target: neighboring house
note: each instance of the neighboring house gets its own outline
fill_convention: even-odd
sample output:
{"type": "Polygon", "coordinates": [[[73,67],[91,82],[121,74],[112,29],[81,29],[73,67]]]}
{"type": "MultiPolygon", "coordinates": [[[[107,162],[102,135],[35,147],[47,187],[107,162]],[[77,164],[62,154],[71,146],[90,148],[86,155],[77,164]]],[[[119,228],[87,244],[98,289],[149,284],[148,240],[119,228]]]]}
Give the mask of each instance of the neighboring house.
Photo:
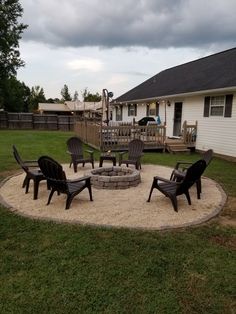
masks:
{"type": "Polygon", "coordinates": [[[93,102],[67,101],[63,104],[64,103],[39,103],[38,105],[38,109],[39,113],[50,114],[73,115],[74,114],[78,116],[85,116],[89,118],[95,118],[101,116],[102,110],[102,102],[93,102]]]}
{"type": "Polygon", "coordinates": [[[54,114],[65,115],[69,115],[71,114],[71,110],[69,110],[68,106],[62,103],[39,103],[38,106],[38,112],[42,114],[54,114]]]}
{"type": "Polygon", "coordinates": [[[204,151],[210,148],[216,153],[227,156],[236,157],[236,146],[235,142],[236,132],[236,48],[225,51],[190,62],[165,70],[161,72],[117,98],[112,102],[113,121],[131,122],[135,118],[136,121],[145,116],[160,116],[162,123],[166,124],[166,132],[167,136],[176,136],[180,135],[183,122],[185,121],[189,124],[198,122],[197,132],[196,149],[204,151]]]}

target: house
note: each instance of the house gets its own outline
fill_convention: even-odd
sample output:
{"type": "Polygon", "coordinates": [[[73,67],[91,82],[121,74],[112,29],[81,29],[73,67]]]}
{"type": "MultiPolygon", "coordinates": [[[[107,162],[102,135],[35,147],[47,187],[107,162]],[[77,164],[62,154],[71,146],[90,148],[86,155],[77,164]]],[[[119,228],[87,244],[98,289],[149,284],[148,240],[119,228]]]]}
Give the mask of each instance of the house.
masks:
{"type": "Polygon", "coordinates": [[[93,118],[100,117],[102,113],[102,102],[91,102],[71,101],[67,101],[64,103],[39,103],[38,106],[38,111],[42,114],[51,114],[68,115],[85,116],[88,118],[93,118]]]}
{"type": "Polygon", "coordinates": [[[162,123],[166,125],[166,136],[180,136],[184,120],[189,124],[197,122],[197,127],[196,150],[204,151],[210,148],[217,154],[236,158],[236,146],[235,142],[236,130],[236,47],[228,50],[221,52],[193,61],[167,69],[157,74],[119,97],[112,102],[112,111],[113,121],[131,122],[133,119],[138,120],[145,116],[160,116],[162,123]]]}

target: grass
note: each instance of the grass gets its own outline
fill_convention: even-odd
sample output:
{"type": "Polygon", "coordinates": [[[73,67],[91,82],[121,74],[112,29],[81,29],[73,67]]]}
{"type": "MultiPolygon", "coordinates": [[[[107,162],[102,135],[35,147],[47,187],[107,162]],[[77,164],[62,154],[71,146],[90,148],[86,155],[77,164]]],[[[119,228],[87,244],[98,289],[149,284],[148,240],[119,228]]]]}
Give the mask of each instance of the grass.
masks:
{"type": "MultiPolygon", "coordinates": [[[[16,215],[0,206],[0,313],[198,313],[232,313],[236,310],[235,295],[235,258],[236,234],[235,229],[214,224],[179,231],[159,232],[148,232],[120,229],[108,229],[30,220],[16,215]]],[[[67,138],[73,133],[53,132],[11,131],[0,131],[0,147],[5,147],[0,152],[0,173],[4,176],[6,172],[17,169],[16,163],[11,156],[11,145],[16,144],[21,154],[26,158],[35,158],[45,153],[63,162],[68,162],[65,143],[67,138]]],[[[235,164],[214,158],[206,174],[221,183],[229,195],[236,196],[235,183],[231,179],[235,174],[235,164]]],[[[145,153],[144,162],[172,166],[177,159],[196,160],[200,155],[173,155],[158,153],[145,153]]]]}

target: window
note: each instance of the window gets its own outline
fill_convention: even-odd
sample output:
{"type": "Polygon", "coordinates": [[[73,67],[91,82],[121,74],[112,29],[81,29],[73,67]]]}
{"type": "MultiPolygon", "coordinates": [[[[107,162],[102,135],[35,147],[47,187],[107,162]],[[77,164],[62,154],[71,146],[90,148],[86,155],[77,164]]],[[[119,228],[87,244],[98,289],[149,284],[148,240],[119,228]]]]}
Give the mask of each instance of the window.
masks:
{"type": "Polygon", "coordinates": [[[151,103],[149,107],[149,115],[154,116],[156,115],[156,104],[155,103],[151,103]]]}
{"type": "Polygon", "coordinates": [[[223,116],[229,119],[232,115],[233,95],[234,94],[226,94],[228,95],[218,96],[206,96],[204,99],[204,108],[203,115],[204,117],[215,116],[223,116]]]}
{"type": "Polygon", "coordinates": [[[211,97],[210,102],[210,116],[224,116],[225,100],[225,96],[213,96],[215,97],[211,97]]]}
{"type": "Polygon", "coordinates": [[[116,121],[122,121],[122,106],[118,106],[117,108],[116,106],[116,121]]]}
{"type": "Polygon", "coordinates": [[[129,104],[128,107],[128,116],[136,116],[137,114],[137,104],[129,104]]]}
{"type": "Polygon", "coordinates": [[[156,103],[152,103],[148,104],[147,105],[146,115],[149,116],[155,116],[159,115],[159,104],[157,101],[156,103]]]}

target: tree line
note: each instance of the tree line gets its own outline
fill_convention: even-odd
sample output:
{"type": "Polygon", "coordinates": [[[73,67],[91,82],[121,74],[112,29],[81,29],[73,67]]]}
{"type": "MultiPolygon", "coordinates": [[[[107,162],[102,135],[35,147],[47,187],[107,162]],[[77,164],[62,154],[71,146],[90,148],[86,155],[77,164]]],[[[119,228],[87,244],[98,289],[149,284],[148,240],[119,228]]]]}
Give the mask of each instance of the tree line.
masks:
{"type": "MultiPolygon", "coordinates": [[[[61,98],[52,98],[46,99],[44,90],[41,86],[28,87],[25,83],[18,80],[17,77],[17,70],[25,65],[24,61],[20,58],[19,41],[21,39],[23,31],[29,26],[18,21],[18,19],[23,15],[23,9],[18,0],[1,0],[0,3],[0,108],[10,112],[32,112],[36,111],[38,107],[38,103],[55,103],[69,101],[75,101],[79,99],[78,91],[75,91],[72,98],[66,83],[61,90],[61,98]]],[[[83,101],[100,101],[101,97],[98,93],[92,94],[86,87],[81,93],[83,101]]]]}

